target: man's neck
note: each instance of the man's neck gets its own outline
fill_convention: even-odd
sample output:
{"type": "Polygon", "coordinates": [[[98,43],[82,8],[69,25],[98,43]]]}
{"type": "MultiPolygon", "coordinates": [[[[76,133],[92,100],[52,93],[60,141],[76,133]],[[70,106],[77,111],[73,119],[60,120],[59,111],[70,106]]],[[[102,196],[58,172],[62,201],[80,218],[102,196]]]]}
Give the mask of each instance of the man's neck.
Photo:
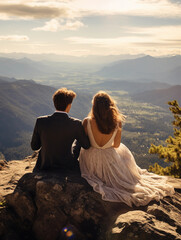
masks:
{"type": "Polygon", "coordinates": [[[54,112],[59,113],[69,114],[65,111],[61,111],[57,110],[54,112]]]}

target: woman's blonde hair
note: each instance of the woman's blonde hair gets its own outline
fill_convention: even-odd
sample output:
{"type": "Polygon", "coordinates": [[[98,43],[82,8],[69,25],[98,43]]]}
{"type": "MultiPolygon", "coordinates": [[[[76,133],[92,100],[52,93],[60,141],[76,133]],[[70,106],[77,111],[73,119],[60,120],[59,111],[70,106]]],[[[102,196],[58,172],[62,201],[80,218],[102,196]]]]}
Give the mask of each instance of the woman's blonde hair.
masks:
{"type": "Polygon", "coordinates": [[[119,112],[118,107],[117,109],[116,102],[110,97],[112,96],[108,95],[105,91],[100,91],[94,95],[92,102],[92,108],[90,114],[89,112],[89,116],[95,119],[99,130],[101,133],[108,134],[114,131],[114,130],[117,126],[118,122],[124,122],[125,120],[125,116],[119,112]]]}

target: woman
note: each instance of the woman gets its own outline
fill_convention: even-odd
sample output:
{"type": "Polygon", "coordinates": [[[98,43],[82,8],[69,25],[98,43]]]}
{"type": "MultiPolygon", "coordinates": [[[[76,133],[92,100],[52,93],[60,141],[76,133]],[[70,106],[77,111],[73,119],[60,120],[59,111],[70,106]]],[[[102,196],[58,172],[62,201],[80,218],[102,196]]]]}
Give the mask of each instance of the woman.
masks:
{"type": "Polygon", "coordinates": [[[103,200],[115,202],[123,202],[130,206],[133,204],[137,206],[148,204],[151,200],[156,200],[158,201],[166,195],[172,195],[174,191],[173,187],[167,184],[166,185],[167,177],[161,176],[151,173],[146,170],[141,169],[137,166],[132,154],[124,144],[120,144],[122,128],[122,123],[125,119],[124,115],[121,114],[116,106],[115,102],[105,91],[99,91],[93,98],[92,104],[92,109],[87,119],[84,119],[83,124],[85,131],[89,137],[91,146],[88,150],[81,149],[79,160],[82,178],[85,178],[95,191],[101,194],[103,200]]]}

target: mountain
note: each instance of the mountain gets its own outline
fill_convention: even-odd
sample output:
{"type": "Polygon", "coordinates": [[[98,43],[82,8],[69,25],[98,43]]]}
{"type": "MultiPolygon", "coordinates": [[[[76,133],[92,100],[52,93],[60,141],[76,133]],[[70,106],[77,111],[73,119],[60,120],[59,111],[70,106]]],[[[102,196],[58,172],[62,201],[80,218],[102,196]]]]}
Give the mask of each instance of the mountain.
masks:
{"type": "Polygon", "coordinates": [[[0,74],[1,76],[21,78],[33,78],[33,77],[42,75],[45,71],[42,65],[40,67],[40,64],[25,58],[23,59],[16,59],[4,58],[0,58],[0,74]]]}
{"type": "Polygon", "coordinates": [[[51,103],[51,97],[54,90],[53,88],[39,85],[34,82],[30,81],[25,81],[21,81],[9,82],[1,82],[0,85],[0,133],[1,131],[0,138],[0,149],[4,149],[6,147],[12,147],[18,145],[18,141],[19,133],[23,131],[31,131],[36,118],[38,115],[45,114],[52,112],[53,107],[51,103]]]}
{"type": "Polygon", "coordinates": [[[144,54],[130,55],[132,54],[113,55],[98,55],[78,56],[65,55],[51,54],[38,54],[18,53],[0,53],[0,57],[17,59],[21,59],[25,57],[34,61],[43,61],[60,62],[72,63],[87,64],[107,64],[115,61],[129,59],[134,59],[139,57],[144,56],[144,54]]]}
{"type": "Polygon", "coordinates": [[[26,58],[17,59],[11,58],[6,58],[0,57],[0,76],[4,76],[10,78],[14,78],[12,77],[23,79],[39,79],[45,78],[54,79],[58,77],[63,73],[67,73],[71,76],[72,71],[75,72],[79,71],[80,72],[87,72],[93,71],[93,72],[98,70],[97,66],[84,63],[79,63],[63,62],[59,61],[55,62],[49,61],[51,60],[36,61],[26,58]]]}
{"type": "Polygon", "coordinates": [[[176,84],[181,84],[181,66],[179,66],[175,68],[167,74],[168,75],[164,77],[167,79],[170,79],[172,83],[173,82],[176,84]]]}
{"type": "Polygon", "coordinates": [[[0,82],[13,82],[17,80],[15,78],[3,77],[5,76],[0,76],[0,82]]]}
{"type": "MultiPolygon", "coordinates": [[[[115,62],[113,56],[104,56],[103,60],[100,55],[96,60],[92,55],[92,60],[89,62],[86,57],[80,61],[74,62],[68,61],[52,61],[48,58],[40,61],[35,61],[25,57],[20,59],[0,57],[0,76],[5,76],[10,78],[33,79],[40,81],[42,81],[47,84],[52,84],[56,85],[60,80],[68,82],[71,80],[76,81],[80,81],[80,79],[83,83],[85,79],[92,79],[89,81],[93,82],[97,78],[103,78],[106,80],[115,79],[124,81],[137,82],[160,82],[172,84],[180,84],[181,80],[180,76],[181,74],[181,57],[180,55],[172,57],[156,58],[149,56],[134,58],[125,60],[120,58],[121,60],[115,62]],[[103,64],[107,66],[102,68],[103,64]],[[113,60],[111,63],[111,59],[113,60]]],[[[130,58],[130,56],[126,56],[130,58]]]]}
{"type": "MultiPolygon", "coordinates": [[[[27,156],[30,152],[30,138],[32,133],[36,118],[42,115],[52,114],[55,111],[52,100],[52,96],[56,89],[52,87],[47,86],[38,84],[33,81],[23,80],[18,80],[14,82],[0,81],[0,134],[0,150],[5,156],[8,161],[13,156],[19,158],[27,156]]],[[[83,119],[88,113],[90,109],[91,99],[89,94],[78,93],[76,98],[73,103],[70,115],[83,119]]]]}
{"type": "Polygon", "coordinates": [[[176,83],[177,84],[181,81],[180,74],[179,76],[181,65],[181,55],[177,55],[177,56],[161,58],[157,58],[149,56],[145,56],[140,58],[122,61],[118,61],[101,69],[97,74],[107,78],[115,78],[125,80],[130,80],[146,82],[155,81],[164,82],[172,84],[176,83]],[[172,74],[174,74],[174,78],[172,78],[172,74]]]}
{"type": "Polygon", "coordinates": [[[155,82],[133,82],[129,81],[113,80],[108,80],[106,81],[100,82],[90,85],[95,89],[99,90],[100,89],[107,91],[108,90],[117,91],[115,90],[125,91],[129,93],[130,94],[134,94],[139,93],[150,90],[159,89],[164,89],[170,87],[171,85],[167,83],[155,82]]]}
{"type": "Polygon", "coordinates": [[[158,89],[147,91],[137,94],[132,95],[132,99],[136,101],[143,102],[151,103],[152,104],[163,107],[167,107],[168,109],[168,101],[177,100],[180,105],[181,105],[181,85],[175,85],[177,86],[173,86],[166,89],[158,89]]]}

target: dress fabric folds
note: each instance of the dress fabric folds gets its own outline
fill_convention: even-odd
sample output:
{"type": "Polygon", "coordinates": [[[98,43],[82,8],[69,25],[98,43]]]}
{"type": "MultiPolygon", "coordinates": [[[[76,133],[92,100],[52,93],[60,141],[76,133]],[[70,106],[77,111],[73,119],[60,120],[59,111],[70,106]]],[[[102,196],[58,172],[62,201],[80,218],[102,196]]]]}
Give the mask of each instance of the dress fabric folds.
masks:
{"type": "Polygon", "coordinates": [[[121,202],[125,203],[129,206],[135,205],[136,206],[140,206],[147,205],[151,200],[155,200],[159,201],[161,199],[165,196],[170,196],[174,194],[174,189],[171,185],[167,184],[167,176],[160,176],[149,172],[145,169],[141,169],[136,163],[134,158],[131,152],[124,144],[120,144],[119,148],[113,148],[112,146],[117,130],[116,128],[110,140],[102,147],[98,146],[94,138],[91,127],[90,121],[88,118],[88,126],[87,124],[88,135],[91,143],[91,147],[88,150],[82,149],[81,150],[79,158],[79,162],[81,171],[81,176],[86,179],[88,183],[92,186],[94,190],[102,195],[102,199],[107,201],[116,202],[121,202]]]}

